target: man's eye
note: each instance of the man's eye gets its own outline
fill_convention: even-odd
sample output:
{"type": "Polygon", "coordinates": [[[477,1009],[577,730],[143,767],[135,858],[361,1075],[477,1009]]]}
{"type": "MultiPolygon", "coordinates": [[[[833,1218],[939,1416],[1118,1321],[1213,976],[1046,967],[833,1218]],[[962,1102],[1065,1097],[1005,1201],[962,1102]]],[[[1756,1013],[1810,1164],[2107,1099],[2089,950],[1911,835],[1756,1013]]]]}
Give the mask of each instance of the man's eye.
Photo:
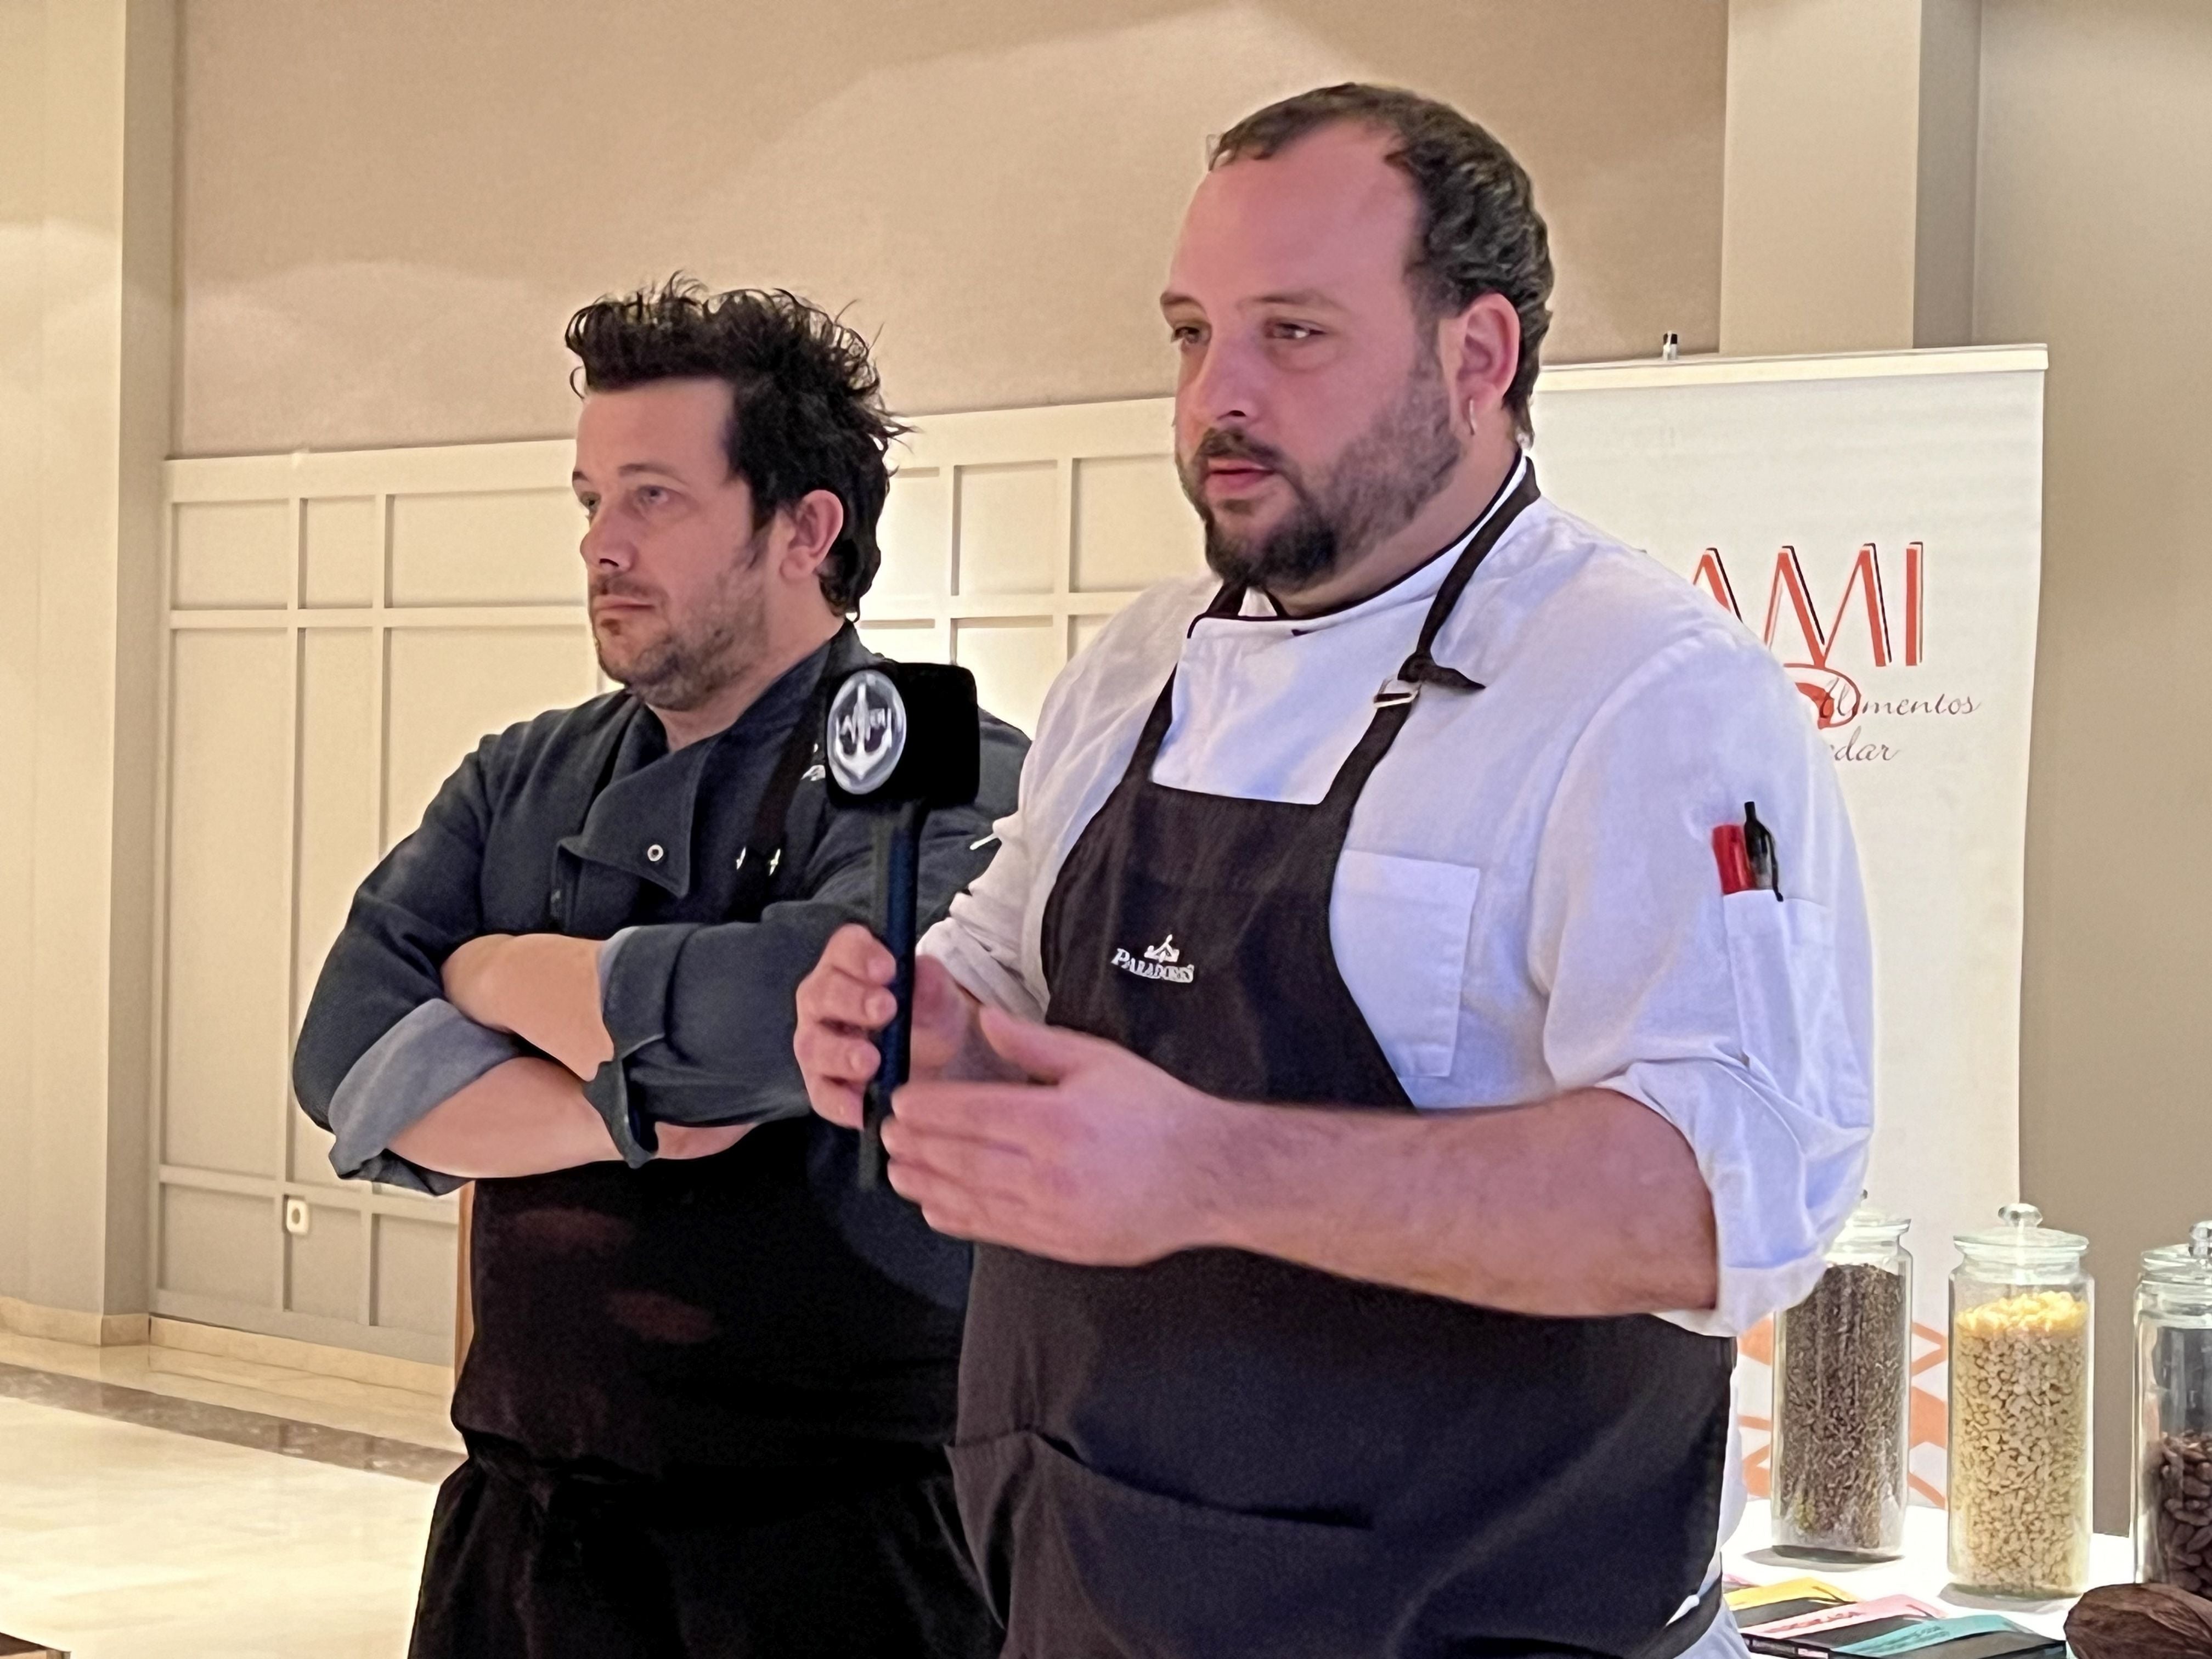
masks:
{"type": "Polygon", "coordinates": [[[578,497],[578,503],[588,522],[595,516],[599,503],[598,497],[578,497]]]}
{"type": "Polygon", "coordinates": [[[1191,324],[1175,325],[1170,330],[1170,341],[1179,348],[1197,344],[1202,337],[1203,331],[1199,325],[1191,324]]]}
{"type": "Polygon", "coordinates": [[[641,486],[635,494],[641,503],[647,506],[657,505],[666,498],[667,492],[660,486],[641,486]]]}
{"type": "Polygon", "coordinates": [[[1320,331],[1311,325],[1297,322],[1281,321],[1271,325],[1271,332],[1274,337],[1294,342],[1300,342],[1317,337],[1320,331]]]}

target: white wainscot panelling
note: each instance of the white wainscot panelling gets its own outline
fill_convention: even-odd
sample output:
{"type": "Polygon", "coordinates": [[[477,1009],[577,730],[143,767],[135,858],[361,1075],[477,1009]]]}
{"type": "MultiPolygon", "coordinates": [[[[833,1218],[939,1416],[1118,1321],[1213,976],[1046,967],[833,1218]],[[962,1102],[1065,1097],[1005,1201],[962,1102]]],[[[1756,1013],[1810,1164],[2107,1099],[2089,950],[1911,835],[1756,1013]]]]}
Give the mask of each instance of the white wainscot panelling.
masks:
{"type": "Polygon", "coordinates": [[[1079,459],[1075,469],[1073,586],[1082,592],[1136,589],[1199,569],[1203,563],[1203,538],[1199,520],[1180,487],[1170,454],[1079,459]]]}
{"type": "Polygon", "coordinates": [[[940,599],[950,592],[951,532],[951,488],[945,468],[902,467],[895,473],[877,532],[883,561],[870,592],[873,602],[940,599]]]}
{"type": "Polygon", "coordinates": [[[171,1184],[162,1192],[158,1239],[160,1255],[158,1285],[163,1291],[234,1305],[266,1315],[276,1311],[270,1234],[282,1235],[277,1207],[269,1198],[171,1184]]]}
{"type": "Polygon", "coordinates": [[[587,628],[574,623],[555,627],[393,628],[390,634],[386,690],[388,714],[386,839],[394,842],[415,828],[440,786],[485,735],[547,710],[585,702],[595,692],[594,660],[587,628]]]}
{"type": "Polygon", "coordinates": [[[362,1287],[367,1278],[366,1237],[372,1218],[349,1208],[326,1204],[309,1206],[307,1231],[286,1237],[285,1309],[311,1317],[337,1321],[356,1321],[360,1317],[362,1287]]]}
{"type": "Polygon", "coordinates": [[[304,503],[303,603],[311,607],[366,607],[378,602],[383,584],[385,525],[383,501],[373,496],[310,499],[304,503]]]}
{"type": "Polygon", "coordinates": [[[173,604],[187,609],[282,608],[290,601],[295,565],[294,504],[289,499],[183,503],[173,510],[173,604]]]}
{"type": "MultiPolygon", "coordinates": [[[[341,929],[356,886],[379,855],[377,773],[363,761],[381,744],[379,642],[374,630],[364,627],[303,630],[299,717],[295,926],[292,964],[294,1036],[330,947],[341,929]]],[[[287,1112],[289,1176],[297,1182],[329,1186],[339,1184],[329,1164],[331,1136],[299,1110],[287,1112]]]]}
{"type": "Polygon", "coordinates": [[[1053,592],[1065,536],[1060,531],[1060,468],[1049,461],[961,467],[957,473],[957,537],[955,553],[958,592],[963,595],[1040,594],[1053,592]]]}
{"type": "Polygon", "coordinates": [[[988,710],[1026,731],[1033,731],[1044,695],[1066,659],[1066,647],[1060,630],[1049,617],[994,617],[962,620],[955,623],[955,659],[975,675],[979,703],[988,710]]]}
{"type": "Polygon", "coordinates": [[[294,640],[287,631],[218,630],[180,635],[171,661],[171,764],[164,965],[168,986],[163,1156],[168,1163],[241,1175],[277,1176],[282,1139],[273,1133],[285,1099],[289,920],[288,908],[289,698],[294,640]]]}
{"type": "Polygon", "coordinates": [[[374,1218],[376,1266],[373,1320],[376,1327],[420,1335],[431,1340],[450,1340],[454,1322],[455,1279],[451,1229],[425,1221],[388,1214],[374,1218]]]}
{"type": "Polygon", "coordinates": [[[584,597],[584,573],[578,544],[585,525],[581,511],[568,487],[560,489],[398,495],[392,502],[391,602],[396,605],[580,604],[584,597]]]}

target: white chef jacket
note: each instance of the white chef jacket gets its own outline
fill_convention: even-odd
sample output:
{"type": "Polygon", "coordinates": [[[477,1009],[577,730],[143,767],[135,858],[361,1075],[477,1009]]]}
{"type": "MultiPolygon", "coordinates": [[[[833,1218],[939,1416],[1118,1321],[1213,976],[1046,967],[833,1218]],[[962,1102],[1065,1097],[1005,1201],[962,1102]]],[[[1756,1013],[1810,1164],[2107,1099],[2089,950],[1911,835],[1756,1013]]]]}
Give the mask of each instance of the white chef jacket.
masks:
{"type": "MultiPolygon", "coordinates": [[[[1732,616],[1655,562],[1540,498],[1510,524],[1474,574],[1433,647],[1433,658],[1488,688],[1473,696],[1429,687],[1359,798],[1334,877],[1329,921],[1339,973],[1415,1107],[1439,1112],[1526,1104],[1589,1086],[1612,1089],[1657,1111],[1686,1137],[1711,1193],[1720,1257],[1717,1306],[1663,1316],[1697,1333],[1734,1336],[1808,1293],[1863,1183],[1871,1127],[1871,967],[1856,851],[1832,764],[1804,699],[1774,659],[1732,616]],[[1711,832],[1742,821],[1747,801],[1775,834],[1783,891],[1723,895],[1711,832]]],[[[1039,948],[1043,912],[1063,859],[1125,770],[1152,702],[1174,672],[1173,723],[1152,771],[1163,787],[1249,799],[1316,804],[1373,716],[1373,693],[1405,660],[1463,538],[1382,593],[1322,617],[1283,617],[1256,592],[1236,617],[1204,618],[1212,578],[1164,584],[1133,600],[1062,673],[1048,696],[998,857],[921,945],[982,1001],[1041,1018],[1048,996],[1039,948]]],[[[1726,1620],[1692,1654],[1740,1651],[1726,1620]]]]}

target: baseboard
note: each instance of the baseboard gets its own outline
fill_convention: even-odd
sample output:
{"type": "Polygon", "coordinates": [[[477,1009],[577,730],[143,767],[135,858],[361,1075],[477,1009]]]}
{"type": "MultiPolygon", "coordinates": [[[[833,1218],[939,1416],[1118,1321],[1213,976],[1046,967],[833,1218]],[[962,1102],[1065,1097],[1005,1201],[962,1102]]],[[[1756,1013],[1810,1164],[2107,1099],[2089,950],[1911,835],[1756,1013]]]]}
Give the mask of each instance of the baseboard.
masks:
{"type": "Polygon", "coordinates": [[[76,1310],[48,1307],[13,1297],[0,1296],[0,1328],[27,1336],[94,1346],[139,1346],[149,1342],[149,1316],[144,1313],[106,1315],[76,1310]]]}
{"type": "Polygon", "coordinates": [[[453,1376],[449,1367],[333,1346],[155,1316],[151,1318],[149,1339],[153,1345],[279,1366],[367,1383],[404,1389],[442,1399],[450,1395],[453,1376]]]}

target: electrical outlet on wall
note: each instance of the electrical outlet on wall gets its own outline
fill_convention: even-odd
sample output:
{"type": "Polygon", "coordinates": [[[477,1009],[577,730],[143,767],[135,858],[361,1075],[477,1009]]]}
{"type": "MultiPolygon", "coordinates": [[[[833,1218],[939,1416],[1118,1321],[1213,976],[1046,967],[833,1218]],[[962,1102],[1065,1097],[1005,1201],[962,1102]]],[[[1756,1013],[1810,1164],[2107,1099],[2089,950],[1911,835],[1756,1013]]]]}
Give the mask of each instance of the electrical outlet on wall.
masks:
{"type": "Polygon", "coordinates": [[[304,1236],[309,1231],[310,1211],[307,1200],[300,1197],[288,1197],[284,1202],[283,1221],[285,1231],[293,1236],[304,1236]]]}

